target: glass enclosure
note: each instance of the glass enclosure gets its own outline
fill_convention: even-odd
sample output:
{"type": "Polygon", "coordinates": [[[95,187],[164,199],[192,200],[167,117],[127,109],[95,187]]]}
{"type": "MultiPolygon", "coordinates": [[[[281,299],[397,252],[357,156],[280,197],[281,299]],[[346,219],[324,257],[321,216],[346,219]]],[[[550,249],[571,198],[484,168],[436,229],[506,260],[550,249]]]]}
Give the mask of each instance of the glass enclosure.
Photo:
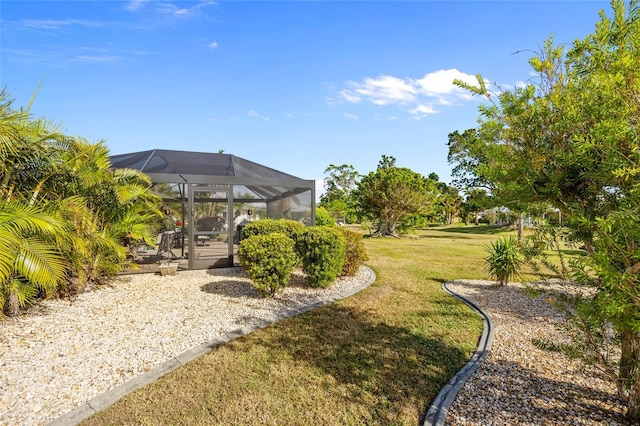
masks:
{"type": "Polygon", "coordinates": [[[165,215],[164,228],[158,238],[158,255],[178,260],[190,269],[199,269],[232,266],[237,255],[237,247],[241,239],[241,228],[249,222],[263,218],[287,218],[309,225],[315,224],[315,181],[300,179],[232,155],[163,150],[154,150],[115,156],[111,157],[113,168],[134,168],[145,172],[153,181],[152,191],[163,199],[162,209],[165,215]]]}

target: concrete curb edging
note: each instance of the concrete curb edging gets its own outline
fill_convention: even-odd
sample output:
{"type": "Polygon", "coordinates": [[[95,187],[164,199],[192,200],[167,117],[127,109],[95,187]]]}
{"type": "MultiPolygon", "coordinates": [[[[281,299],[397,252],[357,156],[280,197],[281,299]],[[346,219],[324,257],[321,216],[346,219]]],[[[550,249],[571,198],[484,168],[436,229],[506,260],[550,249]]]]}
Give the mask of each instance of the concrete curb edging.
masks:
{"type": "Polygon", "coordinates": [[[364,266],[369,271],[369,278],[364,282],[337,296],[301,307],[276,316],[270,319],[260,321],[232,331],[210,341],[201,344],[169,360],[86,402],[74,409],[48,423],[48,426],[71,426],[76,425],[100,411],[109,407],[126,395],[148,384],[157,380],[175,369],[188,363],[203,355],[218,346],[284,319],[295,316],[319,307],[325,306],[358,293],[372,284],[377,277],[371,268],[364,266]]]}
{"type": "Polygon", "coordinates": [[[455,293],[447,287],[447,283],[443,283],[442,288],[449,293],[460,300],[467,305],[483,319],[483,332],[480,338],[476,352],[460,371],[448,382],[435,398],[426,415],[422,426],[445,426],[448,412],[455,398],[465,383],[475,372],[490,352],[494,336],[494,327],[491,318],[475,304],[467,299],[455,293]]]}

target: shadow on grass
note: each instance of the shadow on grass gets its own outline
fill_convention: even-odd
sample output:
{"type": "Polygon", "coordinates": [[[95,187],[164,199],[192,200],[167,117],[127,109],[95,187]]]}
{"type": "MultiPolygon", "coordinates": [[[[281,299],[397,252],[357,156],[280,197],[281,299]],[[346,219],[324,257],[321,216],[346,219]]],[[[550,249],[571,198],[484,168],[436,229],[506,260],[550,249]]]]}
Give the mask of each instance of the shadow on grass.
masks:
{"type": "Polygon", "coordinates": [[[364,423],[387,424],[396,422],[409,412],[421,419],[433,399],[450,378],[465,364],[470,355],[444,342],[443,336],[428,336],[419,334],[406,328],[375,321],[367,312],[338,306],[330,306],[288,320],[285,325],[278,324],[272,335],[255,343],[265,346],[272,352],[278,353],[284,351],[286,355],[320,369],[350,390],[345,393],[346,402],[365,408],[371,417],[359,419],[364,423]]]}
{"type": "Polygon", "coordinates": [[[438,282],[442,284],[447,283],[445,282],[451,281],[442,277],[425,277],[424,279],[429,281],[433,281],[438,282]]]}
{"type": "MultiPolygon", "coordinates": [[[[428,235],[422,235],[418,237],[421,239],[445,239],[449,240],[458,239],[468,239],[470,240],[474,238],[469,236],[463,235],[455,235],[457,236],[453,237],[450,235],[436,235],[430,234],[428,235]]],[[[444,231],[447,232],[449,231],[444,231]]]]}
{"type": "Polygon", "coordinates": [[[487,226],[481,226],[469,225],[471,226],[459,227],[453,227],[443,228],[435,230],[436,231],[451,233],[464,234],[493,235],[503,233],[512,232],[515,230],[509,227],[487,226]]]}

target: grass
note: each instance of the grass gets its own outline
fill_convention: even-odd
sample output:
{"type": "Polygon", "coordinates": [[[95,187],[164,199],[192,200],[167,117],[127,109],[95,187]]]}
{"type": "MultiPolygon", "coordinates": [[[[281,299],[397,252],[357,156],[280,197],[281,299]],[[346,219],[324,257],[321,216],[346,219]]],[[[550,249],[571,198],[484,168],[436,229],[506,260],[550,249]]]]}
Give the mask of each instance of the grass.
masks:
{"type": "Polygon", "coordinates": [[[370,260],[367,264],[377,273],[377,280],[371,287],[345,300],[283,321],[214,349],[209,353],[153,383],[125,397],[113,406],[85,421],[83,425],[261,424],[266,425],[416,425],[438,392],[466,362],[474,351],[482,326],[480,319],[460,303],[441,290],[441,283],[452,279],[463,278],[485,279],[483,246],[496,237],[490,234],[465,233],[462,237],[445,229],[427,229],[407,239],[366,239],[370,260]]]}
{"type": "Polygon", "coordinates": [[[442,230],[445,232],[455,233],[470,234],[478,234],[491,235],[502,234],[512,232],[514,231],[508,227],[495,226],[491,226],[483,224],[481,225],[457,226],[446,227],[448,228],[442,230]]]}

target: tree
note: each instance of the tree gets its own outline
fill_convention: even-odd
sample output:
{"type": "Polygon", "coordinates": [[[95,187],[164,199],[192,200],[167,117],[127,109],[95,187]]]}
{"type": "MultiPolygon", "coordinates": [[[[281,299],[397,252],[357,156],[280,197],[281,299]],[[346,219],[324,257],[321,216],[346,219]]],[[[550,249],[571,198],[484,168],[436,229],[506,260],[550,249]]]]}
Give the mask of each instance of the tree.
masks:
{"type": "Polygon", "coordinates": [[[55,210],[70,223],[73,233],[62,246],[66,255],[71,261],[71,268],[70,272],[80,289],[88,281],[100,281],[103,277],[113,275],[131,264],[127,259],[127,248],[121,243],[126,235],[133,239],[150,241],[154,230],[162,215],[157,206],[160,202],[159,198],[149,192],[151,181],[147,176],[139,171],[130,169],[112,170],[107,147],[102,142],[90,143],[81,138],[69,138],[66,149],[58,154],[57,180],[61,180],[62,185],[50,180],[45,196],[58,201],[49,202],[50,208],[55,210]]]}
{"type": "Polygon", "coordinates": [[[390,156],[382,155],[381,160],[380,160],[378,165],[378,169],[381,169],[392,168],[396,166],[396,159],[394,156],[390,156]]]}
{"type": "Polygon", "coordinates": [[[437,205],[447,226],[453,223],[454,218],[459,212],[463,199],[456,188],[442,183],[438,183],[437,205]]]}
{"type": "Polygon", "coordinates": [[[381,235],[398,236],[396,228],[401,219],[405,216],[412,213],[418,213],[433,203],[436,191],[435,182],[409,169],[395,166],[395,158],[384,156],[375,172],[371,172],[362,178],[358,185],[356,198],[360,209],[378,222],[378,227],[374,235],[383,236],[381,235]]]}
{"type": "Polygon", "coordinates": [[[12,103],[7,92],[3,89],[0,93],[0,296],[0,312],[16,315],[20,308],[30,304],[38,293],[51,294],[64,277],[67,265],[55,242],[56,237],[67,234],[64,224],[39,206],[33,206],[34,202],[33,191],[24,191],[27,182],[33,182],[35,176],[39,175],[46,158],[41,162],[41,153],[45,152],[48,144],[61,136],[44,120],[33,120],[29,118],[28,110],[17,110],[12,108],[12,103]]]}
{"type": "Polygon", "coordinates": [[[637,0],[630,1],[627,9],[623,0],[612,1],[613,15],[610,19],[603,11],[593,33],[581,40],[576,40],[569,52],[553,45],[552,39],[545,42],[541,53],[529,61],[537,77],[526,86],[502,92],[495,96],[488,91],[483,79],[479,75],[477,87],[456,82],[476,94],[486,96],[492,104],[480,106],[481,122],[480,127],[450,136],[450,157],[456,162],[459,172],[490,184],[501,199],[514,201],[547,203],[559,209],[574,238],[582,240],[588,252],[574,271],[578,283],[594,286],[594,297],[573,299],[574,317],[586,344],[583,354],[596,363],[616,382],[621,397],[627,404],[627,416],[640,422],[640,250],[638,243],[640,236],[640,143],[638,132],[640,117],[640,9],[637,0]],[[600,349],[598,342],[610,341],[612,336],[620,345],[620,357],[612,362],[600,349]]]}
{"type": "MultiPolygon", "coordinates": [[[[454,186],[466,192],[478,189],[487,190],[491,195],[492,207],[505,207],[517,217],[518,225],[518,241],[522,239],[524,223],[524,215],[533,201],[526,187],[522,187],[518,182],[512,179],[505,179],[505,176],[520,173],[511,157],[514,153],[509,144],[503,143],[487,144],[486,140],[501,140],[498,126],[487,123],[478,129],[469,129],[461,133],[457,131],[449,134],[449,145],[448,161],[455,165],[452,172],[454,186]]],[[[496,113],[494,104],[493,108],[484,106],[480,107],[483,114],[492,114],[496,113]]],[[[486,90],[482,81],[482,90],[486,90]]],[[[461,83],[465,87],[470,87],[461,83]]]]}
{"type": "Polygon", "coordinates": [[[350,223],[356,220],[356,214],[354,206],[353,193],[355,189],[360,175],[352,165],[345,164],[338,166],[332,164],[323,172],[329,175],[324,179],[325,185],[325,192],[320,199],[320,206],[324,207],[336,220],[344,220],[350,223]]]}
{"type": "Polygon", "coordinates": [[[149,193],[150,181],[146,175],[134,170],[111,170],[108,150],[102,142],[92,144],[81,138],[72,138],[61,133],[58,126],[43,118],[33,119],[28,109],[14,109],[7,93],[4,89],[0,94],[0,231],[3,248],[0,252],[0,304],[13,314],[18,308],[26,305],[37,295],[50,295],[72,282],[81,283],[88,280],[96,280],[119,271],[127,265],[122,239],[126,235],[136,238],[149,237],[158,199],[149,193]]]}
{"type": "Polygon", "coordinates": [[[478,224],[479,218],[481,212],[490,208],[495,207],[495,205],[485,189],[478,188],[473,188],[469,190],[464,201],[461,206],[461,216],[466,225],[468,223],[469,217],[472,217],[476,225],[478,224]]]}

